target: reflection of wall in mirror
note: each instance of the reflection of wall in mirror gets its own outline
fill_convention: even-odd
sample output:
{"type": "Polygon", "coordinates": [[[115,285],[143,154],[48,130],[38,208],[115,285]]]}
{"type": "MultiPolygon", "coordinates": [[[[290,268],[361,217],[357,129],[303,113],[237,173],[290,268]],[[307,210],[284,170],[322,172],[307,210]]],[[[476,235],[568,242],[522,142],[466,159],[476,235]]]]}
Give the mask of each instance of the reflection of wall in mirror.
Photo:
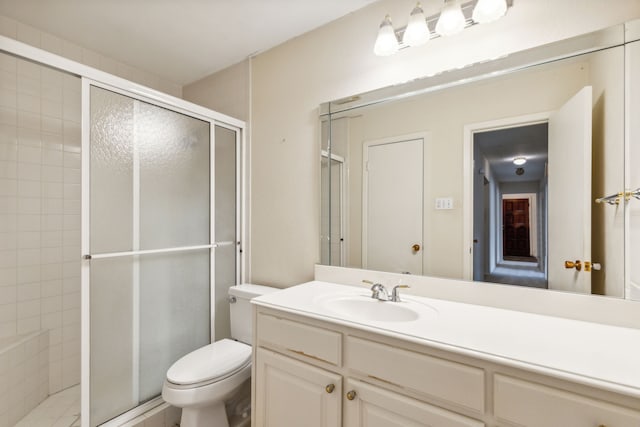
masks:
{"type": "MultiPolygon", "coordinates": [[[[463,129],[466,124],[555,110],[585,85],[594,85],[594,149],[599,151],[594,152],[594,191],[608,188],[621,180],[620,162],[622,146],[622,92],[622,48],[616,48],[583,57],[546,65],[491,80],[482,81],[392,103],[382,104],[364,109],[352,117],[337,120],[348,132],[349,204],[351,211],[348,226],[350,230],[361,230],[361,154],[363,141],[427,131],[431,133],[431,142],[425,149],[425,203],[427,207],[424,220],[425,274],[444,277],[462,278],[462,209],[435,212],[431,207],[433,198],[451,194],[456,201],[462,200],[462,163],[463,129]]],[[[622,263],[622,230],[616,227],[603,228],[598,225],[605,222],[616,223],[616,211],[609,211],[597,216],[593,226],[598,228],[594,242],[602,247],[602,251],[593,253],[613,267],[600,275],[594,274],[595,290],[612,295],[622,295],[622,263]]],[[[359,239],[352,234],[347,266],[358,267],[359,239]]]]}
{"type": "MultiPolygon", "coordinates": [[[[640,188],[640,77],[640,41],[632,43],[627,46],[627,63],[628,107],[626,112],[628,131],[628,156],[626,160],[626,168],[628,172],[626,189],[634,190],[640,188]]],[[[627,257],[629,269],[627,280],[628,286],[626,297],[640,301],[640,200],[634,197],[627,202],[629,214],[629,240],[627,257]]]]}

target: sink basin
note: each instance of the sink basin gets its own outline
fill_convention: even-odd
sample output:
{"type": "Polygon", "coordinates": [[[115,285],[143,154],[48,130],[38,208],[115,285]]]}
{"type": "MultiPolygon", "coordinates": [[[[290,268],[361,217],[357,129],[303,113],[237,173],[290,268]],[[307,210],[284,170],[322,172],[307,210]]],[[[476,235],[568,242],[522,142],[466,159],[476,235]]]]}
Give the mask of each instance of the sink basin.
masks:
{"type": "Polygon", "coordinates": [[[414,321],[421,317],[421,307],[416,303],[409,301],[397,302],[381,301],[362,295],[339,295],[322,298],[319,302],[325,310],[349,318],[367,321],[392,322],[405,322],[414,321]]]}

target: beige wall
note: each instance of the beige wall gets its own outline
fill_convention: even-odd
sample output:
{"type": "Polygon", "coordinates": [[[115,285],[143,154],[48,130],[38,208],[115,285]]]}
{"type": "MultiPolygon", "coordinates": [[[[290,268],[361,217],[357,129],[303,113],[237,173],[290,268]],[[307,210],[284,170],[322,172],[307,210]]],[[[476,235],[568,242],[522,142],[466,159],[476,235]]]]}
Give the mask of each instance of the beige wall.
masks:
{"type": "Polygon", "coordinates": [[[250,112],[250,101],[249,97],[250,91],[250,59],[244,61],[183,87],[183,98],[187,100],[241,120],[248,121],[250,112]]]}
{"type": "MultiPolygon", "coordinates": [[[[320,103],[486,59],[555,41],[602,28],[640,16],[640,3],[636,0],[617,1],[615,6],[599,0],[582,0],[578,9],[575,2],[559,2],[551,0],[518,0],[501,21],[468,29],[454,37],[437,39],[423,47],[406,50],[391,57],[381,58],[373,55],[372,50],[378,24],[388,12],[398,25],[403,25],[409,12],[414,5],[413,1],[384,0],[259,55],[252,59],[251,80],[251,142],[252,150],[251,189],[252,193],[251,232],[252,245],[251,258],[252,282],[288,286],[313,278],[313,266],[319,259],[319,132],[318,107],[320,103]]],[[[457,183],[447,192],[462,193],[461,184],[457,183]]]]}
{"type": "Polygon", "coordinates": [[[7,17],[0,15],[0,35],[5,36],[75,61],[149,87],[177,97],[182,97],[182,87],[178,84],[166,80],[152,73],[146,72],[115,60],[88,49],[76,42],[62,39],[7,17]]]}

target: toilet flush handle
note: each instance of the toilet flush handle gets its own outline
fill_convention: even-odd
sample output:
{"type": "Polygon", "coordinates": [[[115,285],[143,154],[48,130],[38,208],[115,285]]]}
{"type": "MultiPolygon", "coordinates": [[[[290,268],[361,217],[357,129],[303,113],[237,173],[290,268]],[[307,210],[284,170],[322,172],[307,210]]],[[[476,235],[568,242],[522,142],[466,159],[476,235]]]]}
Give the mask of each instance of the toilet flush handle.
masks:
{"type": "Polygon", "coordinates": [[[227,299],[230,304],[233,304],[237,302],[237,300],[235,296],[231,295],[227,297],[227,299]]]}

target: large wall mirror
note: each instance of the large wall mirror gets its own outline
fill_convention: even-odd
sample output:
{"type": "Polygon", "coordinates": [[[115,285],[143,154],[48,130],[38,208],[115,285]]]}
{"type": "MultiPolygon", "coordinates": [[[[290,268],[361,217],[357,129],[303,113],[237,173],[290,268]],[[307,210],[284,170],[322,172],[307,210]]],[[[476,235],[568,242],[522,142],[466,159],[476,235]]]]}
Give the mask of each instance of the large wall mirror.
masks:
{"type": "Polygon", "coordinates": [[[635,86],[631,65],[640,55],[636,21],[458,70],[324,104],[320,108],[322,146],[321,161],[322,180],[321,251],[322,264],[480,281],[631,298],[630,286],[636,282],[632,259],[638,245],[638,213],[640,209],[630,158],[640,141],[633,143],[634,123],[626,118],[639,101],[631,96],[635,86]]]}

